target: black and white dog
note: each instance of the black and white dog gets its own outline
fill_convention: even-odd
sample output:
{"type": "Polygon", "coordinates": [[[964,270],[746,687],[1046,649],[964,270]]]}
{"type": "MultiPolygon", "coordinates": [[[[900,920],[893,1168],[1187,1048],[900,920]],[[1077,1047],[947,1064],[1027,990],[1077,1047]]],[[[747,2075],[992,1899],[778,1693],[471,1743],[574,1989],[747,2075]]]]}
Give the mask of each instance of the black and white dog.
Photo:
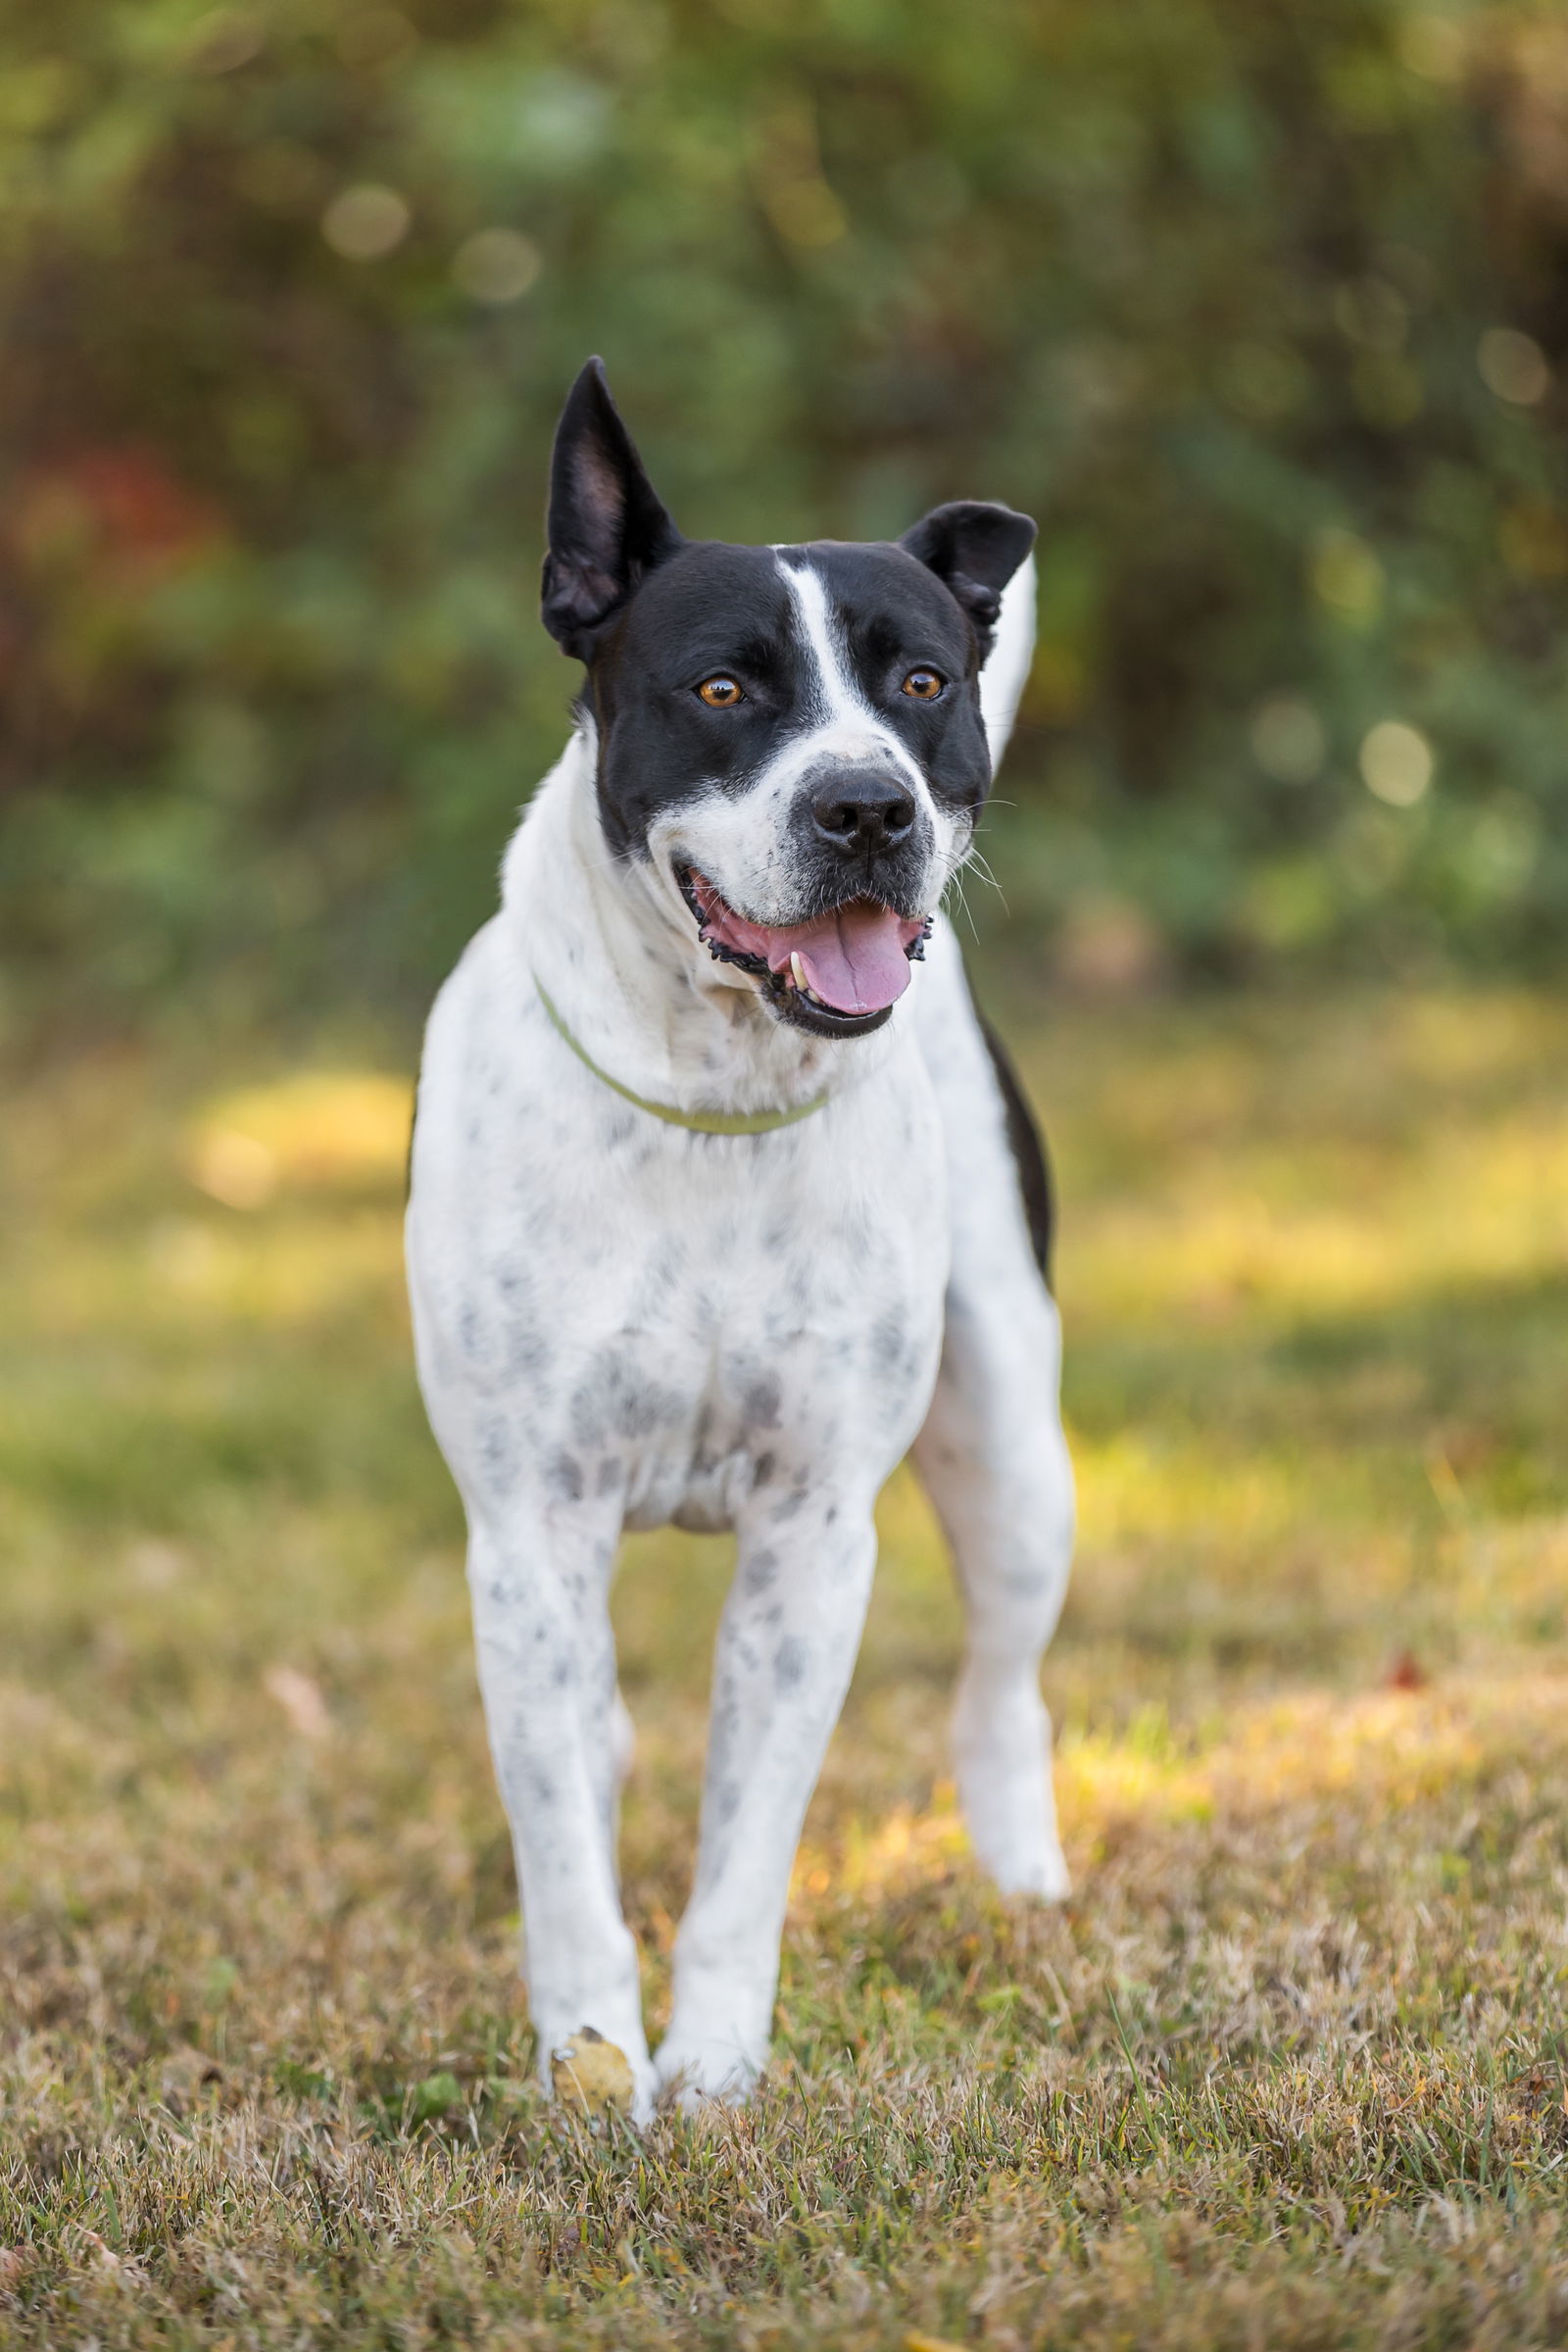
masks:
{"type": "Polygon", "coordinates": [[[474,939],[433,1009],[420,1079],[408,1241],[419,1375],[431,1421],[466,1501],[480,1680],[520,1886],[530,2001],[547,2082],[552,2045],[587,2025],[626,2051],[644,2115],[660,2090],[739,2096],[766,2061],[790,1870],[804,1815],[851,1676],[873,1575],[877,1492],[909,1447],[956,1549],[969,1634],[956,1709],[956,1775],[974,1849],[1003,1888],[1054,1897],[1065,1891],[1038,1666],[1063,1597],[1072,1536],[1072,1480],[1058,1420],[1059,1325],[1044,1275],[1049,1207],[1041,1153],[1019,1092],[970,1003],[956,943],[936,909],[965,858],[1027,669],[1033,632],[1032,522],[998,504],[944,505],[892,544],[742,546],[683,539],[652,488],[595,360],[568,396],[553,456],[543,620],[587,672],[574,734],[509,847],[500,911],[474,939]],[[736,1531],[739,1563],[718,1635],[696,1886],[677,1939],[669,2031],[650,2060],[635,1947],[617,1897],[616,1804],[633,1736],[617,1688],[608,1592],[622,1526],[736,1531]]]}

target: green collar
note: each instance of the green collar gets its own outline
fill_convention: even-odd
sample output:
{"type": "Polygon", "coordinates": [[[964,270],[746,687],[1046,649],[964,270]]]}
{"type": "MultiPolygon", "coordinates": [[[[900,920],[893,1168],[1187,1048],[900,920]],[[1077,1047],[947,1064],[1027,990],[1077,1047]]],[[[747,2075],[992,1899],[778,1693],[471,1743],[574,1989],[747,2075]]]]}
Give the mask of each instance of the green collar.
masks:
{"type": "Polygon", "coordinates": [[[617,1095],[640,1109],[668,1124],[700,1133],[732,1136],[759,1135],[791,1126],[823,1108],[829,1098],[824,1094],[798,1107],[746,1114],[728,1114],[717,1112],[689,1112],[645,1099],[618,1082],[594,1061],[568,1028],[537,975],[534,982],[541,1004],[559,1036],[594,1076],[617,1095]]]}

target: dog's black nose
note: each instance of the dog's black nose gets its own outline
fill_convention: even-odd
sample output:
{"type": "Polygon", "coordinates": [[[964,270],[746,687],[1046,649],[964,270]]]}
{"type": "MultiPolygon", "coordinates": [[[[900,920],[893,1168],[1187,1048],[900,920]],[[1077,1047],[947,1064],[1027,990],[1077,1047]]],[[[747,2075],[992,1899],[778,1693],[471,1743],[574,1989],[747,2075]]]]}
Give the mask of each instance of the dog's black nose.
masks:
{"type": "Polygon", "coordinates": [[[816,829],[824,839],[847,856],[868,858],[896,848],[907,838],[915,822],[915,804],[909,792],[901,784],[881,776],[857,776],[843,772],[822,782],[812,796],[811,810],[816,829]]]}

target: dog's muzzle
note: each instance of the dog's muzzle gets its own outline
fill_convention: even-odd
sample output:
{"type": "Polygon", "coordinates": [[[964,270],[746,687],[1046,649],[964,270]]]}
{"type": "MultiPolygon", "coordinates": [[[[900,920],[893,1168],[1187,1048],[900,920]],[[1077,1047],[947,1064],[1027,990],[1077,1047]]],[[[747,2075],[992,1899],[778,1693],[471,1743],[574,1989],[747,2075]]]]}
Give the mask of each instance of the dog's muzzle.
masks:
{"type": "Polygon", "coordinates": [[[715,885],[695,867],[677,868],[677,878],[705,945],[714,957],[749,971],[762,983],[762,992],[782,1016],[820,1034],[851,1037],[880,1026],[908,985],[910,962],[919,958],[932,922],[929,916],[906,915],[871,896],[853,896],[801,923],[780,926],[754,921],[729,906],[715,885]]]}

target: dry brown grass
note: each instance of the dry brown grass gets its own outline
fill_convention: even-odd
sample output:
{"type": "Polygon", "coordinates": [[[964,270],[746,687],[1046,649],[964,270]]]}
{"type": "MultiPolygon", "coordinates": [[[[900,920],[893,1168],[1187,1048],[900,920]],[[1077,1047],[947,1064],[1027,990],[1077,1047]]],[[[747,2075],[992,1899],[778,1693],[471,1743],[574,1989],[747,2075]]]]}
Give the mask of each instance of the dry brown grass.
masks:
{"type": "MultiPolygon", "coordinates": [[[[292,1088],[228,1102],[193,1068],[99,1057],[31,1080],[6,1118],[0,1398],[0,2342],[22,2346],[844,2345],[1496,2347],[1568,2344],[1568,1478],[1562,1419],[1568,1348],[1568,1018],[1539,1000],[1491,997],[1062,1015],[1025,1056],[1054,1130],[1067,1202],[1061,1267],[1085,1531],[1073,1601],[1049,1666],[1076,1898],[1058,1915],[1002,1906],[967,1868],[942,1752],[956,1619],[924,1505],[904,1480],[885,1499],[885,1567],[857,1689],[808,1825],[788,1938],[777,2070],[747,2113],[599,2137],[539,2103],[514,1973],[514,1893],[471,1680],[456,1512],[409,1381],[397,1263],[396,1126],[383,1089],[292,1088]]],[[[626,1824],[627,1884],[656,2013],[689,1863],[709,1644],[724,1547],[662,1537],[635,1545],[618,1600],[627,1687],[644,1738],[626,1824]]]]}

